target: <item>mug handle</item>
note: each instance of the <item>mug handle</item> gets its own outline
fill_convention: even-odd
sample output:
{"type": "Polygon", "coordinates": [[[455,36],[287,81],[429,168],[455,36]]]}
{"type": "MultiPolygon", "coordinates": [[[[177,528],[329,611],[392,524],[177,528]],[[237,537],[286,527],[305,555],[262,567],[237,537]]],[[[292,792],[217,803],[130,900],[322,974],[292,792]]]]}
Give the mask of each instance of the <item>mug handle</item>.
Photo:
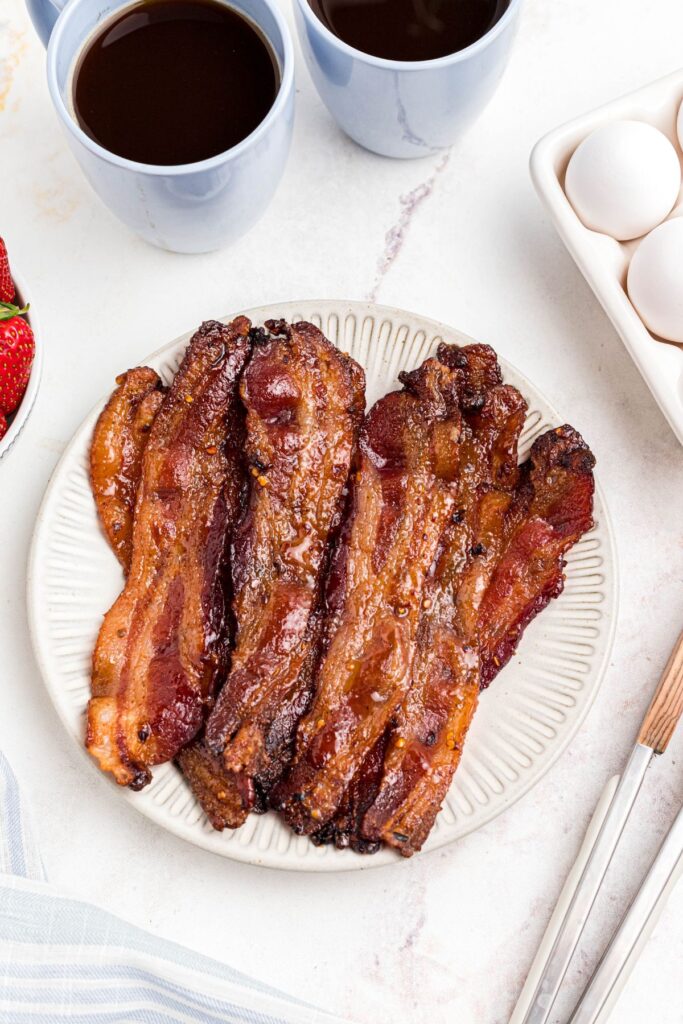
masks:
{"type": "Polygon", "coordinates": [[[35,29],[41,41],[46,48],[54,25],[67,0],[26,0],[28,11],[35,29]]]}

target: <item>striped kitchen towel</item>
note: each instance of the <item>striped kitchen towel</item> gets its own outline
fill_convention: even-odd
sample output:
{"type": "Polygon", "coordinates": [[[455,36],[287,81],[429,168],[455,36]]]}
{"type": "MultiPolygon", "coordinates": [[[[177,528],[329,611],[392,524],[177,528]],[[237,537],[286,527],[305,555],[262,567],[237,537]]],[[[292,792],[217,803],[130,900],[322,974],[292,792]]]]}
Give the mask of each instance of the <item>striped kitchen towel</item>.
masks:
{"type": "Polygon", "coordinates": [[[338,1018],[308,1006],[220,963],[145,932],[96,907],[60,893],[48,884],[17,782],[7,760],[0,751],[0,1024],[179,1024],[345,1024],[338,1018]]]}

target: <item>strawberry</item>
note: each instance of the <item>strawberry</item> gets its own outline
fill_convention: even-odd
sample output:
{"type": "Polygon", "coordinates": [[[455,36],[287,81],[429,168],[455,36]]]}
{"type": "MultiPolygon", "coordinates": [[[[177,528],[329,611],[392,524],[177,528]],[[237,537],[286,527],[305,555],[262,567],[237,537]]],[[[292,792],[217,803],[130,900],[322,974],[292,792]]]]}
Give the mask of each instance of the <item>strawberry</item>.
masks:
{"type": "Polygon", "coordinates": [[[21,309],[10,303],[0,302],[0,413],[6,415],[16,409],[26,389],[35,352],[35,344],[32,330],[29,324],[22,316],[28,308],[21,309]]]}
{"type": "Polygon", "coordinates": [[[1,441],[8,429],[8,424],[6,419],[4,415],[0,414],[0,439],[1,441]]]}
{"type": "Polygon", "coordinates": [[[14,284],[12,279],[7,251],[4,241],[0,237],[0,302],[13,302],[15,295],[15,291],[14,284]]]}

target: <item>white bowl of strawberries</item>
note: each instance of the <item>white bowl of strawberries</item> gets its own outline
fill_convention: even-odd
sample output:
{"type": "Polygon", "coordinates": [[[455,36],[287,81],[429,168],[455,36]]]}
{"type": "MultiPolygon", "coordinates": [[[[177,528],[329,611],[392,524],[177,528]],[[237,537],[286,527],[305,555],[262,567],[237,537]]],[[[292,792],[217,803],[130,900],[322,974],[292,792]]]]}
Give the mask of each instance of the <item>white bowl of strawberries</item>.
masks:
{"type": "Polygon", "coordinates": [[[0,461],[7,454],[17,439],[32,410],[38,389],[42,365],[42,354],[40,348],[36,348],[34,334],[36,330],[35,313],[29,311],[27,288],[19,277],[11,272],[5,243],[0,238],[0,461]]]}

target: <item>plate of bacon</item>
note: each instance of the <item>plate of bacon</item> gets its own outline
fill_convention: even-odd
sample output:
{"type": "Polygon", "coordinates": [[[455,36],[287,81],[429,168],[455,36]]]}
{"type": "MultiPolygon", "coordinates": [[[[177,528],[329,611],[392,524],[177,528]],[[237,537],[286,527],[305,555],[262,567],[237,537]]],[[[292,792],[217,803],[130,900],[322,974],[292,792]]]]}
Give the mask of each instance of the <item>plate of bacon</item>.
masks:
{"type": "Polygon", "coordinates": [[[520,797],[548,770],[578,730],[600,684],[612,645],[616,605],[616,567],[610,522],[592,471],[596,460],[577,431],[562,421],[535,388],[491,349],[427,318],[367,303],[323,301],[281,304],[204,324],[117,378],[115,390],[80,426],[53,475],[37,521],[29,566],[28,601],[34,647],[50,696],[73,739],[129,803],[175,835],[226,857],[272,867],[306,870],[345,870],[385,864],[446,844],[489,821],[520,797]]]}

